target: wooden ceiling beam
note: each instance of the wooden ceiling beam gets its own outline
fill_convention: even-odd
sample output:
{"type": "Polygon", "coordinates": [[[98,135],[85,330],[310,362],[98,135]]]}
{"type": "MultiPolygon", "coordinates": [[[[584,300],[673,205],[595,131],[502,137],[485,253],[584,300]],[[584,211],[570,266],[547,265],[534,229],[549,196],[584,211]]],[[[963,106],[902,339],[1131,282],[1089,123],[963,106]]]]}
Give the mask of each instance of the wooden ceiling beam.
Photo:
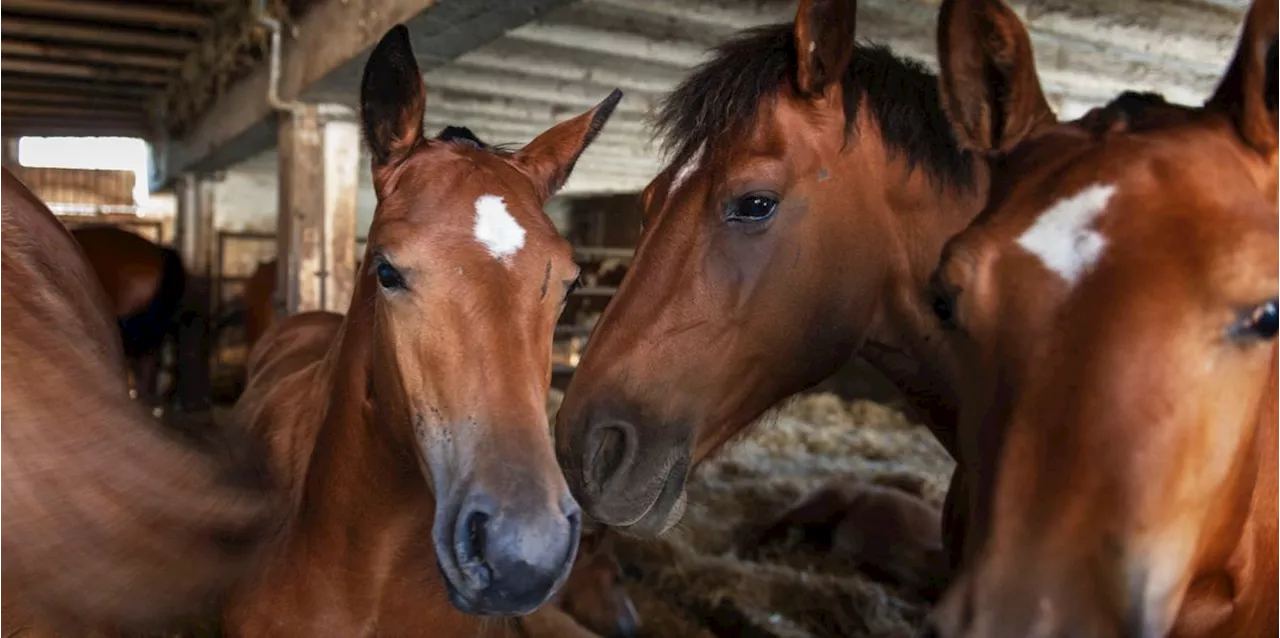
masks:
{"type": "Polygon", "coordinates": [[[44,117],[66,116],[73,117],[84,117],[92,121],[100,116],[108,118],[115,116],[129,117],[142,121],[146,119],[142,109],[137,107],[131,108],[120,105],[109,105],[98,103],[83,103],[79,105],[46,105],[9,101],[9,96],[5,95],[6,100],[0,103],[0,116],[9,117],[17,116],[44,117]]]}
{"type": "Polygon", "coordinates": [[[44,43],[4,40],[0,45],[0,55],[7,57],[12,55],[33,57],[50,61],[83,62],[108,65],[168,70],[178,68],[182,62],[181,57],[156,53],[132,53],[108,50],[87,46],[79,46],[61,43],[44,43]]]}
{"type": "MultiPolygon", "coordinates": [[[[82,26],[10,15],[0,20],[0,31],[4,36],[61,40],[136,48],[154,49],[172,52],[185,52],[193,48],[195,40],[179,35],[145,30],[82,26]]],[[[3,6],[7,10],[11,6],[6,2],[3,6]]]]}
{"type": "Polygon", "coordinates": [[[3,70],[43,76],[69,77],[118,83],[152,85],[164,85],[170,78],[169,74],[155,71],[133,70],[101,67],[80,63],[17,59],[5,58],[2,64],[3,70]]]}
{"type": "Polygon", "coordinates": [[[13,90],[48,91],[80,95],[104,96],[137,99],[148,99],[160,91],[159,87],[153,86],[125,84],[111,84],[106,82],[67,77],[34,76],[14,73],[6,64],[0,77],[0,82],[3,86],[4,95],[13,90]]]}
{"type": "Polygon", "coordinates": [[[147,26],[160,26],[188,30],[200,30],[209,23],[209,18],[201,14],[163,6],[134,5],[88,0],[4,0],[3,9],[36,14],[95,21],[132,23],[147,26]]]}
{"type": "Polygon", "coordinates": [[[0,113],[0,137],[43,136],[93,137],[98,136],[149,137],[152,131],[144,120],[134,117],[130,118],[108,117],[95,118],[73,117],[58,117],[58,115],[12,115],[0,113]]]}
{"type": "Polygon", "coordinates": [[[150,102],[143,97],[103,94],[97,95],[65,90],[55,90],[19,87],[15,88],[5,81],[3,91],[0,96],[4,103],[28,103],[52,105],[104,105],[129,107],[136,111],[143,111],[150,102]]]}

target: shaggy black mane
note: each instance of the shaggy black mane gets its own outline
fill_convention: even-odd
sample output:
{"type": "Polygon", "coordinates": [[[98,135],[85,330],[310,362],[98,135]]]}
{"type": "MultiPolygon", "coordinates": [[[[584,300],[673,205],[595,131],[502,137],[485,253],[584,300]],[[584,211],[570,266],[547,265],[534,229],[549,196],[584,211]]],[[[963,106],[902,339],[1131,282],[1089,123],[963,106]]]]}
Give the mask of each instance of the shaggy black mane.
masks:
{"type": "MultiPolygon", "coordinates": [[[[793,83],[797,65],[792,24],[779,24],[750,29],[716,48],[714,58],[700,66],[663,101],[657,114],[655,130],[663,139],[663,149],[676,164],[682,164],[705,143],[710,149],[751,129],[760,102],[777,95],[787,83],[793,83]]],[[[843,82],[846,136],[856,134],[857,116],[863,97],[867,100],[890,153],[902,153],[911,169],[920,166],[944,184],[966,187],[972,180],[971,156],[960,149],[941,106],[937,79],[920,64],[897,57],[884,46],[858,45],[843,82]]]]}

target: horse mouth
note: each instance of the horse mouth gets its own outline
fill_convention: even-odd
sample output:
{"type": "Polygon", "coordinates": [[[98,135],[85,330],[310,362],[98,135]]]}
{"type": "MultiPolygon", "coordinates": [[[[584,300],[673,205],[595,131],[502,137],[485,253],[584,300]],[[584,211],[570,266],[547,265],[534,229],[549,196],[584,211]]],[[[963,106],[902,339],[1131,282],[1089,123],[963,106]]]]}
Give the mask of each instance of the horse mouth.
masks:
{"type": "Polygon", "coordinates": [[[660,536],[674,526],[683,516],[687,500],[686,485],[689,463],[688,459],[682,459],[674,464],[667,473],[660,491],[646,510],[636,519],[630,523],[615,525],[615,529],[626,535],[639,538],[654,538],[660,536]]]}

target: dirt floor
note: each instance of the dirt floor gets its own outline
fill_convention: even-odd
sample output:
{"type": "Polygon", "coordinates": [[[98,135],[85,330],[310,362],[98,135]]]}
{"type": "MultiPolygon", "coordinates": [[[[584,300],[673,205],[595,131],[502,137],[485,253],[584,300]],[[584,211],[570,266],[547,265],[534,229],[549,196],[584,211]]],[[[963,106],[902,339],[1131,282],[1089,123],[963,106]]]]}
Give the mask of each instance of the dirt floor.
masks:
{"type": "MultiPolygon", "coordinates": [[[[800,396],[763,419],[744,436],[697,470],[689,485],[688,508],[681,523],[658,542],[616,539],[620,558],[628,570],[630,590],[642,617],[644,637],[743,636],[794,637],[845,636],[905,637],[914,635],[927,610],[923,602],[904,592],[863,575],[854,563],[799,549],[797,536],[753,559],[739,556],[732,539],[745,523],[757,524],[778,515],[833,478],[853,476],[865,481],[907,486],[940,508],[954,463],[925,429],[889,406],[866,400],[847,402],[830,393],[800,396]]],[[[555,409],[558,397],[551,398],[548,408],[555,409]]]]}

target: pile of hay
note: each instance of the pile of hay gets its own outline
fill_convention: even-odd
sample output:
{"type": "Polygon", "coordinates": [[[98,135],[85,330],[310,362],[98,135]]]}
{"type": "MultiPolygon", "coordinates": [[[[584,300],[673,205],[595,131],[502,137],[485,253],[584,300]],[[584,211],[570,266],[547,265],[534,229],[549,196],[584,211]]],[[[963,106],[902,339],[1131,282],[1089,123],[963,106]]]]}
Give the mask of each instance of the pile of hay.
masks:
{"type": "MultiPolygon", "coordinates": [[[[617,538],[620,557],[633,571],[631,587],[648,636],[744,635],[790,637],[847,636],[905,637],[914,635],[927,610],[923,602],[863,575],[850,562],[783,546],[749,559],[738,555],[732,540],[743,524],[757,524],[772,519],[830,480],[850,476],[866,481],[906,486],[940,507],[954,463],[925,427],[909,421],[900,411],[869,401],[847,402],[831,394],[800,396],[750,429],[749,433],[698,469],[689,484],[687,512],[678,527],[654,543],[617,538]]],[[[558,397],[551,398],[548,408],[558,407],[558,397]]]]}

